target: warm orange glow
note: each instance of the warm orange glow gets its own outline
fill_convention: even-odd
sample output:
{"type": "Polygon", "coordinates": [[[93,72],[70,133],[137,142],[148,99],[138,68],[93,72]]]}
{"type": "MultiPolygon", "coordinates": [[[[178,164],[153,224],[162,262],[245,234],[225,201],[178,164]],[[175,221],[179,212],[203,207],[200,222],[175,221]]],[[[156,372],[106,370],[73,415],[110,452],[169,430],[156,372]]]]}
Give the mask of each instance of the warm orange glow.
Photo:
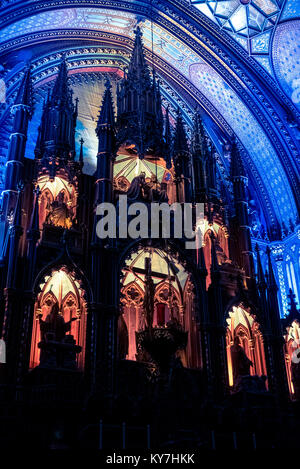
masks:
{"type": "Polygon", "coordinates": [[[203,250],[207,272],[206,283],[206,288],[208,288],[211,282],[211,275],[210,271],[211,267],[211,244],[210,233],[212,232],[215,237],[215,245],[218,263],[221,264],[229,260],[229,253],[228,238],[227,231],[225,226],[221,226],[215,222],[210,225],[206,219],[199,225],[201,230],[203,243],[202,241],[203,250]]]}
{"type": "Polygon", "coordinates": [[[128,350],[125,357],[130,360],[136,360],[136,331],[142,330],[145,325],[143,311],[143,302],[145,294],[145,281],[144,268],[145,258],[151,256],[151,268],[153,273],[152,277],[155,287],[153,327],[164,327],[174,317],[183,325],[185,330],[189,332],[188,337],[188,344],[186,350],[180,352],[180,357],[184,366],[195,367],[200,367],[199,333],[194,318],[194,299],[193,286],[183,266],[170,256],[168,258],[164,251],[157,249],[148,250],[144,249],[135,254],[127,261],[123,271],[124,274],[122,292],[122,319],[118,325],[123,337],[118,339],[124,344],[128,341],[128,350]]]}
{"type": "Polygon", "coordinates": [[[294,384],[293,381],[292,364],[293,356],[296,356],[300,347],[300,325],[298,321],[293,321],[291,325],[286,329],[287,332],[285,338],[285,348],[286,368],[289,388],[290,394],[293,395],[295,394],[294,384]]]}
{"type": "Polygon", "coordinates": [[[248,358],[252,361],[253,365],[250,368],[250,375],[267,376],[263,340],[259,325],[254,316],[253,316],[240,306],[233,306],[232,310],[229,313],[227,320],[226,347],[227,351],[227,360],[229,384],[230,386],[234,385],[232,360],[231,353],[231,347],[233,346],[235,337],[239,337],[241,346],[244,350],[248,358]]]}
{"type": "Polygon", "coordinates": [[[74,318],[78,318],[78,320],[71,323],[71,330],[67,333],[73,336],[77,344],[81,346],[82,350],[78,356],[78,364],[79,368],[83,368],[84,364],[85,346],[86,316],[86,305],[83,297],[83,293],[78,282],[66,269],[62,268],[61,270],[52,272],[51,275],[45,277],[45,282],[40,285],[41,290],[34,308],[34,314],[30,360],[30,368],[34,368],[39,364],[40,356],[40,351],[38,345],[41,340],[39,322],[38,318],[41,313],[41,319],[45,320],[50,311],[53,304],[58,302],[60,313],[64,318],[66,322],[74,318]]]}
{"type": "Polygon", "coordinates": [[[173,168],[167,170],[165,159],[150,155],[146,155],[142,161],[134,152],[130,151],[131,147],[127,147],[125,150],[124,146],[119,152],[116,158],[113,169],[114,183],[114,190],[118,192],[127,192],[133,179],[144,172],[146,184],[158,190],[165,190],[170,204],[176,201],[176,187],[174,181],[174,172],[173,168]]]}
{"type": "Polygon", "coordinates": [[[68,183],[68,181],[63,177],[55,177],[54,180],[50,180],[48,176],[42,176],[38,179],[37,184],[41,191],[39,199],[39,221],[40,229],[43,228],[44,223],[65,228],[70,228],[76,215],[76,204],[77,197],[75,189],[73,185],[68,183]]]}

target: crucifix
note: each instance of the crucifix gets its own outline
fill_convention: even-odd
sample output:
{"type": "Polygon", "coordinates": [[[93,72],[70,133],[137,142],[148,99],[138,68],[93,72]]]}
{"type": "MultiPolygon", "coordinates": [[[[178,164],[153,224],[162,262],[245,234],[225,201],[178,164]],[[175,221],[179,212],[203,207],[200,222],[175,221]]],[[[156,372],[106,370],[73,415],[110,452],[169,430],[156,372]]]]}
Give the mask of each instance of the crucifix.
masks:
{"type": "MultiPolygon", "coordinates": [[[[171,284],[176,281],[175,276],[170,274],[170,268],[168,260],[168,274],[152,270],[151,259],[149,256],[144,259],[144,267],[124,267],[124,272],[131,273],[144,284],[145,292],[143,304],[142,320],[140,324],[141,329],[145,328],[151,329],[153,325],[154,313],[154,308],[155,286],[153,279],[157,279],[159,282],[163,281],[168,282],[169,286],[168,291],[168,302],[167,304],[169,308],[171,316],[173,316],[172,299],[171,284]]],[[[165,304],[160,302],[157,306],[157,324],[162,326],[165,322],[165,304]]]]}

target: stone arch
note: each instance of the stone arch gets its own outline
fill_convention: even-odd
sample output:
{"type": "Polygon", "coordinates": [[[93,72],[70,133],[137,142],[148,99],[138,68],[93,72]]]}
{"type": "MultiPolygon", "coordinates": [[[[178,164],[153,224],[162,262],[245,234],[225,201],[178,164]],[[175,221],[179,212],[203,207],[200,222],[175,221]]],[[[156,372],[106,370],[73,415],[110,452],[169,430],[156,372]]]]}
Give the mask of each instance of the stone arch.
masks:
{"type": "MultiPolygon", "coordinates": [[[[199,338],[196,319],[198,315],[196,298],[197,292],[192,272],[189,271],[188,263],[184,263],[178,252],[176,257],[172,257],[171,253],[175,256],[175,251],[174,247],[168,251],[168,262],[163,259],[164,255],[167,259],[167,250],[162,255],[164,248],[160,245],[150,246],[142,242],[132,244],[121,257],[120,261],[121,279],[121,313],[126,325],[119,319],[119,327],[123,332],[124,337],[119,340],[123,345],[126,341],[125,336],[128,332],[128,351],[125,358],[136,360],[136,351],[135,332],[143,327],[143,312],[144,284],[143,263],[145,256],[149,256],[149,250],[154,250],[152,268],[155,287],[153,328],[165,327],[174,317],[185,329],[189,328],[189,333],[193,338],[192,343],[196,342],[199,338]],[[163,267],[157,261],[156,256],[162,260],[163,267]],[[180,267],[180,281],[176,272],[180,267]],[[166,266],[169,261],[170,267],[166,266]],[[189,296],[191,301],[187,302],[189,296]]],[[[195,353],[191,354],[193,346],[189,346],[187,350],[179,353],[181,360],[185,366],[196,367],[201,363],[201,357],[194,358],[195,353]]],[[[196,349],[200,352],[200,347],[196,349]]]]}
{"type": "Polygon", "coordinates": [[[293,399],[300,399],[299,378],[299,371],[300,367],[299,361],[300,339],[300,324],[299,320],[295,319],[285,328],[285,332],[284,336],[285,342],[284,349],[285,347],[285,361],[286,365],[287,377],[289,389],[290,394],[293,399]]]}
{"type": "Polygon", "coordinates": [[[76,272],[65,264],[53,264],[52,266],[44,269],[37,277],[34,284],[35,299],[32,322],[31,335],[31,344],[29,368],[32,369],[39,365],[40,355],[39,344],[41,340],[41,332],[39,324],[40,318],[45,321],[53,305],[57,303],[59,307],[59,313],[64,319],[66,323],[70,322],[70,328],[66,335],[72,335],[77,345],[81,346],[81,351],[78,355],[77,360],[77,365],[80,370],[84,370],[85,361],[88,306],[87,298],[90,292],[85,290],[83,286],[85,282],[80,280],[76,272]]]}
{"type": "Polygon", "coordinates": [[[229,385],[234,386],[234,366],[232,360],[232,349],[238,337],[240,347],[243,349],[246,356],[253,363],[249,370],[250,375],[267,376],[266,362],[264,348],[264,341],[260,323],[258,321],[256,315],[252,313],[250,308],[246,308],[242,302],[233,304],[229,308],[225,318],[226,326],[226,342],[227,362],[229,385]]]}

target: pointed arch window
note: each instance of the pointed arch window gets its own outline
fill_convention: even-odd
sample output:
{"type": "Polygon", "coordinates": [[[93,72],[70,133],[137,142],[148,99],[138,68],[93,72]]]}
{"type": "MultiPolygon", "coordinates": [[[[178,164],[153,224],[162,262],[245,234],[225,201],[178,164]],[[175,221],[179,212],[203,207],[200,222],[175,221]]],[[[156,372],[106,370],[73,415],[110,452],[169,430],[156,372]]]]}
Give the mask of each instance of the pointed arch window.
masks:
{"type": "Polygon", "coordinates": [[[127,260],[123,270],[124,277],[121,292],[121,305],[122,313],[119,319],[118,329],[119,333],[119,349],[120,357],[132,360],[139,360],[137,352],[136,333],[145,327],[145,318],[143,312],[143,303],[145,295],[145,258],[151,256],[152,279],[155,286],[153,328],[165,328],[170,320],[176,319],[188,333],[188,344],[185,350],[180,350],[179,355],[184,366],[193,367],[199,367],[201,363],[199,337],[195,316],[195,306],[193,286],[188,273],[185,269],[177,260],[160,249],[146,248],[135,253],[127,260]]]}
{"type": "Polygon", "coordinates": [[[65,322],[71,321],[70,325],[70,330],[67,334],[72,335],[77,343],[81,347],[81,351],[77,357],[77,364],[79,369],[83,369],[84,365],[86,333],[86,318],[87,312],[86,303],[84,297],[84,292],[81,288],[79,283],[67,269],[63,267],[59,270],[52,271],[50,275],[45,277],[44,281],[40,286],[40,292],[34,307],[34,318],[33,322],[32,335],[30,359],[30,369],[38,366],[40,362],[40,350],[38,345],[41,340],[41,335],[39,323],[39,318],[45,321],[53,305],[57,303],[59,308],[59,314],[64,317],[65,322]],[[77,321],[72,321],[75,317],[77,321]]]}
{"type": "Polygon", "coordinates": [[[267,375],[264,349],[263,337],[261,332],[259,323],[256,321],[255,317],[248,312],[241,306],[233,306],[232,310],[229,313],[227,320],[226,343],[228,371],[229,385],[234,386],[234,374],[232,356],[232,347],[237,339],[238,337],[239,343],[248,359],[254,364],[250,368],[250,375],[265,376],[267,375]]]}
{"type": "Polygon", "coordinates": [[[42,176],[37,180],[37,185],[39,185],[41,193],[39,199],[39,221],[40,229],[43,229],[44,224],[47,224],[64,228],[70,228],[75,218],[76,214],[77,194],[74,186],[67,181],[63,176],[57,177],[50,181],[49,176],[42,176]]]}
{"type": "MultiPolygon", "coordinates": [[[[134,149],[134,145],[129,145],[120,149],[114,163],[113,172],[114,189],[116,193],[126,193],[128,190],[134,178],[143,174],[145,178],[145,182],[148,192],[151,192],[151,189],[155,189],[159,192],[163,191],[166,195],[169,203],[171,204],[176,201],[176,190],[173,175],[173,171],[166,168],[166,163],[164,159],[147,154],[143,160],[139,159],[134,149]]],[[[150,194],[146,193],[145,197],[150,194]]]]}
{"type": "Polygon", "coordinates": [[[300,380],[299,376],[300,372],[299,356],[300,346],[300,326],[299,321],[294,320],[291,325],[286,328],[285,343],[285,350],[286,366],[289,390],[292,397],[300,398],[300,393],[299,384],[300,380]]]}

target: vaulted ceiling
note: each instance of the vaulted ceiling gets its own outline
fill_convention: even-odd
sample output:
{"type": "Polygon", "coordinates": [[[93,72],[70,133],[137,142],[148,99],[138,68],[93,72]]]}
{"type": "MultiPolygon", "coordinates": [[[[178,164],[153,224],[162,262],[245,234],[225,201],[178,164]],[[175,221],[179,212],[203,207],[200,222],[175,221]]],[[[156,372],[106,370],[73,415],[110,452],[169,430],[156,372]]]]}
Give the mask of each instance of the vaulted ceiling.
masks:
{"type": "MultiPolygon", "coordinates": [[[[66,52],[74,95],[80,98],[78,128],[78,141],[81,135],[85,141],[86,171],[92,173],[96,155],[95,122],[101,101],[104,77],[108,74],[114,84],[127,65],[133,43],[134,30],[137,24],[141,25],[148,64],[154,67],[162,82],[163,104],[170,104],[173,113],[178,105],[183,111],[186,123],[189,128],[195,107],[200,107],[206,128],[219,152],[218,165],[225,182],[228,181],[229,160],[225,145],[234,133],[243,147],[243,155],[250,182],[250,190],[270,231],[276,230],[281,223],[296,219],[299,200],[299,129],[299,109],[300,43],[298,2],[273,0],[232,0],[228,1],[148,0],[141,1],[121,0],[112,2],[108,0],[73,0],[53,1],[32,0],[28,1],[5,1],[0,13],[0,60],[7,89],[7,100],[1,107],[0,126],[2,143],[9,129],[8,110],[21,79],[26,62],[32,62],[36,104],[36,111],[30,127],[27,156],[32,158],[35,137],[40,115],[42,99],[57,73],[57,67],[62,53],[66,52]]],[[[5,147],[2,152],[5,158],[5,147]]]]}

